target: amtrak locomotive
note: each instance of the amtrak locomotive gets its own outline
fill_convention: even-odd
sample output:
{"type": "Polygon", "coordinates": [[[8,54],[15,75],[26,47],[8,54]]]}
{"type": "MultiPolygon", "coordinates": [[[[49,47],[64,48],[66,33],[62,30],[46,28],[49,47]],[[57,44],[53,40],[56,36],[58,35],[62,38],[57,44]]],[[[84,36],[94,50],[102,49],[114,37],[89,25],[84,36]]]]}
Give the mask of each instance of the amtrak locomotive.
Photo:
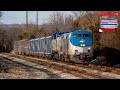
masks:
{"type": "Polygon", "coordinates": [[[92,60],[93,54],[93,38],[92,33],[84,30],[75,30],[77,31],[69,32],[58,32],[54,33],[50,36],[39,38],[30,40],[26,41],[28,40],[23,40],[15,42],[14,46],[14,50],[16,54],[20,54],[36,56],[40,57],[53,58],[58,60],[69,61],[79,62],[83,61],[88,62],[92,60]]]}

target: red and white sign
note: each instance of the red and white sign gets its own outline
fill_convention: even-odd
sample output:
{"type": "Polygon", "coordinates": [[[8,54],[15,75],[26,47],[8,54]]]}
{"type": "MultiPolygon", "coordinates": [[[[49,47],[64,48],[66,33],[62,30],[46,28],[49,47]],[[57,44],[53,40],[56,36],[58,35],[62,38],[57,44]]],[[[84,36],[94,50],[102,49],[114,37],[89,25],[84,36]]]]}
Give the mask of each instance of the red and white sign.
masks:
{"type": "Polygon", "coordinates": [[[119,26],[116,24],[104,24],[100,26],[102,27],[100,28],[110,28],[108,29],[113,28],[117,28],[119,26]]]}
{"type": "Polygon", "coordinates": [[[115,32],[118,27],[118,17],[117,19],[118,13],[112,13],[114,12],[110,13],[102,13],[98,14],[100,15],[100,20],[99,24],[100,22],[100,27],[99,32],[115,32]]]}
{"type": "Polygon", "coordinates": [[[99,29],[99,32],[115,32],[115,28],[101,28],[103,29],[99,29]]]}
{"type": "Polygon", "coordinates": [[[100,13],[99,16],[102,17],[107,16],[111,17],[115,17],[118,16],[118,13],[113,13],[115,12],[109,13],[107,13],[103,12],[105,13],[100,13]]]}
{"type": "Polygon", "coordinates": [[[101,20],[101,24],[118,24],[118,20],[116,19],[112,20],[101,20]]]}

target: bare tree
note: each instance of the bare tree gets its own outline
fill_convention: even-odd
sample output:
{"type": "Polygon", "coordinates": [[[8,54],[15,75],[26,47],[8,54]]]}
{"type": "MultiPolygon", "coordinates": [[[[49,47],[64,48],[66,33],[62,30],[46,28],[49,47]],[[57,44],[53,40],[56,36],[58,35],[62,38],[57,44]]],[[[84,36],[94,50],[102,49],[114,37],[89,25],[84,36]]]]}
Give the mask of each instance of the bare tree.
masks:
{"type": "Polygon", "coordinates": [[[99,16],[98,12],[100,11],[75,11],[73,12],[74,16],[75,18],[76,16],[76,24],[77,26],[76,27],[80,29],[86,29],[90,30],[91,25],[92,26],[95,27],[96,23],[98,22],[99,16]]]}
{"type": "Polygon", "coordinates": [[[73,14],[76,19],[79,18],[80,18],[89,13],[93,13],[95,11],[72,11],[73,14]]]}
{"type": "Polygon", "coordinates": [[[72,11],[73,14],[75,18],[77,18],[81,17],[85,15],[86,11],[72,11]]]}
{"type": "Polygon", "coordinates": [[[64,21],[65,26],[64,27],[64,31],[71,31],[73,29],[73,25],[74,21],[73,16],[70,15],[68,16],[63,17],[65,18],[64,21]]]}
{"type": "Polygon", "coordinates": [[[50,15],[49,20],[49,26],[55,31],[68,31],[73,28],[73,24],[72,26],[74,20],[72,15],[64,15],[64,13],[62,12],[52,12],[54,13],[50,15]]]}
{"type": "Polygon", "coordinates": [[[72,11],[74,18],[77,19],[82,17],[87,14],[91,14],[90,13],[92,14],[101,12],[99,11],[72,11]]]}
{"type": "Polygon", "coordinates": [[[50,15],[49,19],[49,23],[53,24],[54,25],[54,29],[56,29],[56,31],[60,31],[64,29],[63,28],[62,26],[64,26],[64,17],[63,13],[59,12],[52,12],[54,13],[50,15]]]}

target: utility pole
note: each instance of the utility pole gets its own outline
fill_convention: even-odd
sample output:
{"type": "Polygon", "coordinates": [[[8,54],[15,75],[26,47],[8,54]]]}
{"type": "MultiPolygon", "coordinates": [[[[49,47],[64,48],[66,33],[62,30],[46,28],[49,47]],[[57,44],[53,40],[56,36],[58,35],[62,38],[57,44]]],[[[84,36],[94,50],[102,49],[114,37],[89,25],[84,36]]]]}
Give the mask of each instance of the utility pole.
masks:
{"type": "Polygon", "coordinates": [[[26,11],[26,28],[28,31],[28,11],[26,11]]]}
{"type": "Polygon", "coordinates": [[[37,30],[39,29],[38,24],[38,11],[36,11],[36,18],[37,30]]]}
{"type": "Polygon", "coordinates": [[[2,12],[0,10],[0,17],[2,17],[2,12]]]}

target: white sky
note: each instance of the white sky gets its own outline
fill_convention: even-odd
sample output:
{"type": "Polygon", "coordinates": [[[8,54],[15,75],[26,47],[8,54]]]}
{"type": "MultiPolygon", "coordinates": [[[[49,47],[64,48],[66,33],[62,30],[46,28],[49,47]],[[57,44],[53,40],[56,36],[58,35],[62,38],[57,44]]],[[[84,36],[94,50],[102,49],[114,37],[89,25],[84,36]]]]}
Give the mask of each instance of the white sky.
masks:
{"type": "MultiPolygon", "coordinates": [[[[1,22],[4,24],[22,24],[26,23],[26,11],[2,11],[3,13],[3,15],[0,21],[1,22]]],[[[54,12],[55,11],[41,11],[37,12],[39,13],[38,19],[39,17],[38,22],[39,24],[43,24],[42,23],[47,21],[47,18],[50,17],[48,16],[54,12]]],[[[29,10],[28,15],[29,19],[28,17],[29,23],[31,22],[36,23],[36,11],[30,11],[29,10]]],[[[72,15],[71,11],[60,11],[62,12],[66,15],[72,15]]]]}

